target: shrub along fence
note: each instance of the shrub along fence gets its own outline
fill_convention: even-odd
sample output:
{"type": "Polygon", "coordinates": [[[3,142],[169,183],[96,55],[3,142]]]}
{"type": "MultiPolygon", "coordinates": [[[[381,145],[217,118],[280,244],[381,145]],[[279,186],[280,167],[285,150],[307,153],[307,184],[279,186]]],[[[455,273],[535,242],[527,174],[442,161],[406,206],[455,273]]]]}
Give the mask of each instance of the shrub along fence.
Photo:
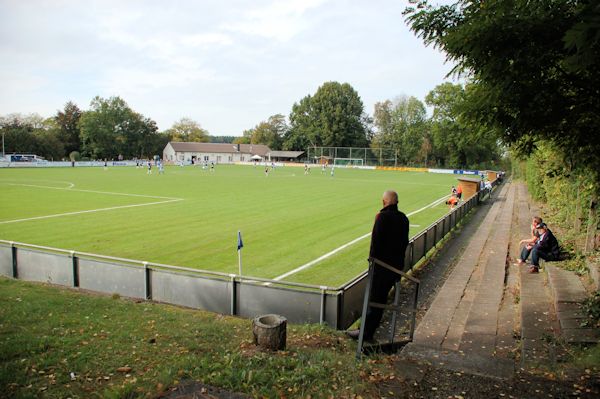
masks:
{"type": "MultiPolygon", "coordinates": [[[[366,280],[366,271],[340,287],[331,287],[288,282],[222,273],[86,253],[0,240],[0,275],[28,281],[34,281],[129,297],[178,305],[249,318],[271,313],[285,316],[290,323],[325,323],[336,329],[346,329],[361,316],[366,280]]],[[[485,189],[465,201],[410,240],[406,253],[405,271],[409,270],[423,259],[457,224],[474,207],[488,195],[485,189]]]]}

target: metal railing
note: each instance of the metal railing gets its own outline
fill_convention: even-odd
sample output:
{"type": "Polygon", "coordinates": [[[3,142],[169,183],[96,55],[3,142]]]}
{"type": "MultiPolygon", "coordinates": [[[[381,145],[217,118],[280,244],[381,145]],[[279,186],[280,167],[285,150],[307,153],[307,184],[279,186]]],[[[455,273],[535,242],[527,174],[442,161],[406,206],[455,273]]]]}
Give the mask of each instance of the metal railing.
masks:
{"type": "Polygon", "coordinates": [[[399,305],[401,281],[401,277],[407,281],[415,284],[412,309],[408,310],[411,314],[410,321],[410,325],[409,340],[412,340],[416,324],[417,305],[419,293],[420,281],[412,276],[397,269],[390,265],[375,258],[369,258],[369,267],[367,277],[367,285],[364,298],[356,357],[360,358],[364,348],[364,339],[366,320],[369,308],[379,308],[385,310],[391,310],[393,313],[388,345],[393,345],[396,331],[397,314],[404,309],[399,305]],[[371,301],[371,296],[374,272],[376,266],[389,270],[398,276],[398,280],[395,284],[394,289],[395,294],[393,303],[389,305],[386,303],[376,303],[371,301]]]}

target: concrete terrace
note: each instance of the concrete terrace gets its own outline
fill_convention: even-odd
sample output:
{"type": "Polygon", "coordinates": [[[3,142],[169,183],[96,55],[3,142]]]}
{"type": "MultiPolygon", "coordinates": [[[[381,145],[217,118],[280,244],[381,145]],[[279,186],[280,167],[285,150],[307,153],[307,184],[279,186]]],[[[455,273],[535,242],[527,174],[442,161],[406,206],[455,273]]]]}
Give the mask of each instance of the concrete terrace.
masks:
{"type": "Polygon", "coordinates": [[[457,371],[501,378],[510,378],[518,368],[526,368],[558,360],[561,355],[556,343],[561,340],[572,343],[599,342],[600,331],[581,327],[581,315],[578,304],[586,298],[585,289],[577,276],[550,263],[546,263],[539,274],[527,274],[527,267],[514,265],[514,261],[519,253],[519,241],[529,235],[531,217],[538,211],[530,205],[525,185],[521,183],[507,183],[498,187],[488,201],[474,212],[469,225],[444,248],[443,261],[453,268],[429,304],[423,304],[427,309],[416,329],[413,341],[403,348],[402,355],[407,358],[426,361],[434,365],[457,371]]]}

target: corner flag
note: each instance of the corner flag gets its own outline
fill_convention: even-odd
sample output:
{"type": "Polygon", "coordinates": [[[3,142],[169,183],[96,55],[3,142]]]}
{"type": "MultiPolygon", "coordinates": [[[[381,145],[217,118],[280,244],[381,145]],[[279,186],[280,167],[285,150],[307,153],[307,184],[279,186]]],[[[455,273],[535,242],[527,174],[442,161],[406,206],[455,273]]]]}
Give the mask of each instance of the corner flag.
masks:
{"type": "Polygon", "coordinates": [[[239,274],[241,277],[242,273],[242,268],[241,251],[242,246],[243,248],[243,243],[241,233],[241,231],[238,231],[237,244],[238,257],[239,267],[239,274]]]}
{"type": "Polygon", "coordinates": [[[241,231],[238,231],[237,242],[237,248],[238,252],[243,246],[243,243],[241,233],[241,231]]]}

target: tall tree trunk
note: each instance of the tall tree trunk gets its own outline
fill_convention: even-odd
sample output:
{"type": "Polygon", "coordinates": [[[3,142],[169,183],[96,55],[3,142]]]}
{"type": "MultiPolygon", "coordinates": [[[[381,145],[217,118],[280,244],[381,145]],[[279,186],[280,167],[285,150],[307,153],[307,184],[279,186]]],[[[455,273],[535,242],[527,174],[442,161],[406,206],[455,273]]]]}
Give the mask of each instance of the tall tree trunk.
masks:
{"type": "Polygon", "coordinates": [[[587,233],[586,238],[586,245],[585,249],[586,253],[594,251],[598,246],[599,237],[598,236],[599,225],[597,209],[598,201],[598,197],[596,192],[594,192],[591,199],[590,204],[587,233]]]}

